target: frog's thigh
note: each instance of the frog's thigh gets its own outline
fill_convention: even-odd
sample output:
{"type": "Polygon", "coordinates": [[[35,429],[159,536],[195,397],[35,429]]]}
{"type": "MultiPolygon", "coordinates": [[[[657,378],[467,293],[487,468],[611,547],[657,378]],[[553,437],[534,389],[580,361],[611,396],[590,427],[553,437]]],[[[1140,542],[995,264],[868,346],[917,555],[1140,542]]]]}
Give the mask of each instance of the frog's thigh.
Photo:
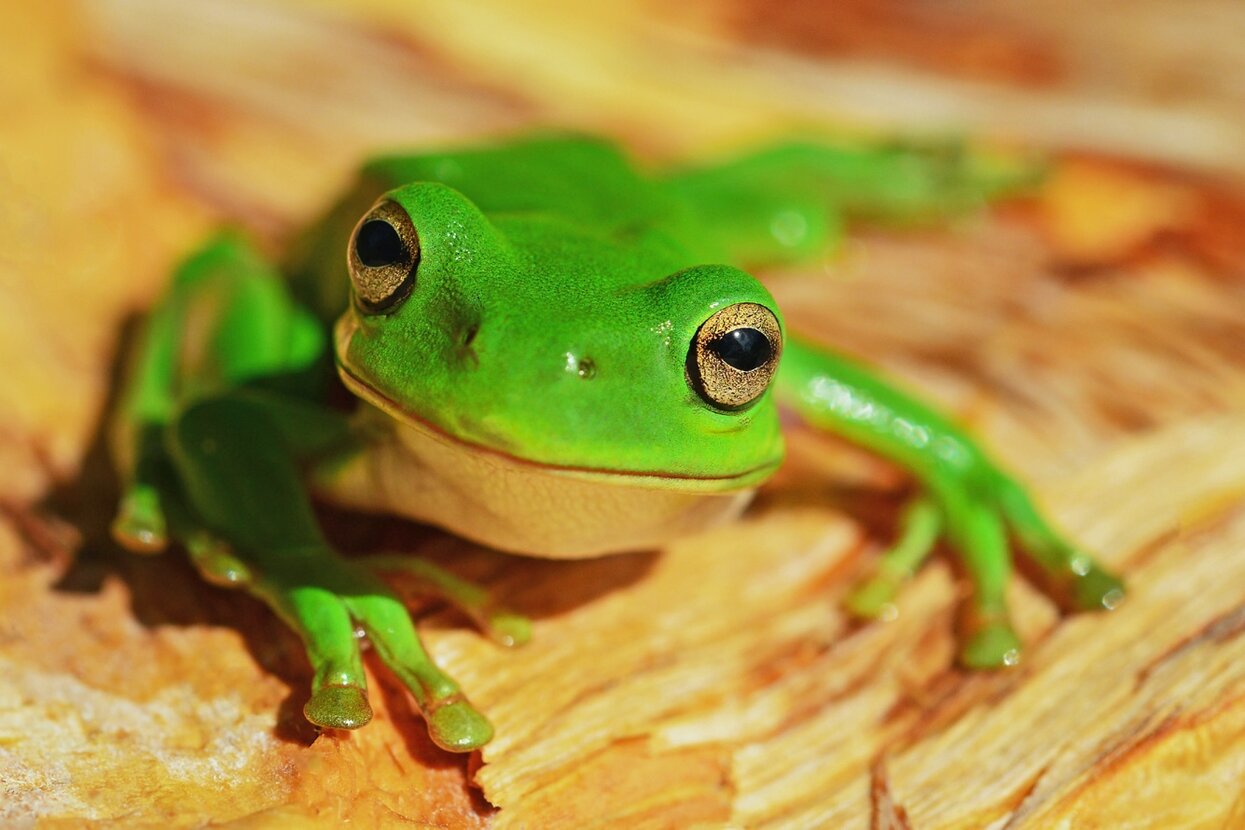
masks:
{"type": "Polygon", "coordinates": [[[250,554],[324,544],[298,472],[278,428],[258,407],[248,401],[224,397],[201,400],[181,412],[170,424],[166,432],[166,447],[177,469],[191,506],[206,526],[250,554]]]}
{"type": "MultiPolygon", "coordinates": [[[[235,402],[238,407],[250,407],[254,417],[266,419],[275,430],[277,438],[291,458],[298,460],[314,459],[351,450],[359,446],[348,415],[325,406],[320,402],[282,393],[279,389],[285,378],[276,378],[272,388],[256,384],[219,396],[235,402]]],[[[295,382],[303,379],[296,376],[289,379],[295,382]]]]}

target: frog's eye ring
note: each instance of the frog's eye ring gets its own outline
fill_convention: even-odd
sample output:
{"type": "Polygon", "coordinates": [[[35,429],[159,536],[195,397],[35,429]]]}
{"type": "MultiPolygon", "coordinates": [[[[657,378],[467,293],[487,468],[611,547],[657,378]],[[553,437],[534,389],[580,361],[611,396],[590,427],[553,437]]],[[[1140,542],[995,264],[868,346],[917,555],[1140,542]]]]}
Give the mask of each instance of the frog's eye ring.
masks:
{"type": "Polygon", "coordinates": [[[383,312],[403,300],[413,288],[420,257],[419,239],[408,212],[393,200],[383,200],[362,218],[352,233],[348,253],[348,267],[358,301],[365,311],[373,313],[383,312]]]}
{"type": "Polygon", "coordinates": [[[782,337],[779,324],[774,314],[764,306],[753,303],[739,303],[720,310],[707,320],[697,331],[688,353],[687,374],[692,387],[708,402],[718,408],[732,410],[741,408],[755,401],[767,388],[777,368],[782,348],[782,337]]]}

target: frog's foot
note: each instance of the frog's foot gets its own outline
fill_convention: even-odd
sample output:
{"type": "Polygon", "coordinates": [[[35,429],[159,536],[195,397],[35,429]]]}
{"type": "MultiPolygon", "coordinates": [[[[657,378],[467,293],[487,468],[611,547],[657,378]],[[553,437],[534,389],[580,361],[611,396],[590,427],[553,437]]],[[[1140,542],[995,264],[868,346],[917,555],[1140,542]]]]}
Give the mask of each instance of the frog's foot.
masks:
{"type": "Polygon", "coordinates": [[[158,489],[152,485],[135,483],[126,488],[119,505],[117,514],[111,526],[112,535],[118,543],[132,552],[149,554],[162,552],[168,544],[167,524],[158,489]]]}
{"type": "Polygon", "coordinates": [[[493,737],[492,724],[464,698],[451,696],[431,703],[431,708],[424,713],[427,720],[430,735],[435,743],[444,749],[455,752],[468,752],[483,746],[493,737]]]}
{"type": "Polygon", "coordinates": [[[1071,556],[1066,567],[1056,568],[1053,574],[1047,569],[1047,591],[1065,610],[1078,611],[1113,610],[1120,605],[1125,595],[1122,581],[1083,554],[1071,556]]]}
{"type": "Polygon", "coordinates": [[[866,620],[881,619],[892,619],[897,613],[895,599],[900,589],[910,575],[895,573],[886,568],[884,561],[879,563],[872,575],[860,581],[850,590],[843,603],[844,609],[855,617],[866,620]]]}
{"type": "Polygon", "coordinates": [[[332,550],[306,549],[269,556],[268,567],[260,573],[241,561],[226,542],[202,530],[186,535],[186,545],[193,562],[210,582],[247,589],[274,609],[301,636],[314,672],[311,695],[303,710],[308,720],[321,727],[352,730],[366,725],[373,717],[356,629],[360,626],[381,658],[409,690],[426,721],[432,741],[448,751],[465,752],[479,748],[493,736],[492,724],[467,701],[458,684],[438,668],[424,649],[405,605],[361,563],[341,559],[332,550]]]}
{"type": "Polygon", "coordinates": [[[472,751],[486,743],[493,735],[493,726],[466,698],[459,685],[440,669],[424,650],[406,607],[380,580],[361,566],[345,561],[338,563],[348,569],[359,569],[347,577],[350,584],[340,593],[351,615],[358,620],[380,657],[410,691],[425,718],[431,739],[443,749],[456,752],[472,751]]]}
{"type": "Polygon", "coordinates": [[[250,568],[236,556],[228,543],[208,531],[197,529],[187,533],[183,540],[191,561],[206,581],[224,587],[244,587],[250,584],[253,578],[250,568]]]}
{"type": "Polygon", "coordinates": [[[1039,185],[1048,172],[1049,163],[1028,153],[998,148],[972,147],[957,141],[947,143],[913,147],[909,152],[912,158],[922,161],[926,166],[930,190],[934,194],[941,194],[945,200],[942,207],[958,210],[976,207],[986,200],[1020,192],[1029,191],[1039,185]]]}
{"type": "Polygon", "coordinates": [[[311,697],[304,706],[304,716],[311,722],[321,727],[341,729],[356,729],[365,725],[372,719],[373,712],[369,702],[366,688],[358,685],[350,684],[323,684],[314,689],[311,697]]]}
{"type": "Polygon", "coordinates": [[[963,666],[973,669],[1002,668],[1016,666],[1020,662],[1021,643],[1005,613],[991,615],[969,612],[963,626],[959,660],[963,666]]]}
{"type": "Polygon", "coordinates": [[[532,632],[531,621],[526,617],[505,609],[494,606],[489,592],[482,587],[461,579],[448,571],[424,559],[400,554],[379,554],[360,558],[362,563],[378,571],[402,574],[414,578],[420,587],[444,598],[466,615],[493,641],[506,647],[518,647],[530,641],[532,632]]]}
{"type": "MultiPolygon", "coordinates": [[[[356,584],[332,599],[320,597],[315,600],[321,614],[328,602],[343,606],[347,616],[359,622],[382,660],[407,687],[425,718],[431,739],[443,749],[456,752],[473,751],[491,739],[494,730],[487,719],[469,703],[459,686],[434,663],[424,649],[405,606],[382,586],[373,586],[360,576],[349,580],[356,584]]],[[[350,631],[339,625],[331,632],[323,631],[307,644],[315,662],[317,648],[327,646],[328,651],[350,652],[348,671],[327,663],[325,671],[318,671],[312,697],[304,711],[309,719],[322,725],[352,728],[363,725],[370,717],[363,677],[358,665],[358,655],[353,626],[347,621],[350,631]]]]}
{"type": "MultiPolygon", "coordinates": [[[[380,658],[407,687],[426,720],[431,738],[442,748],[457,752],[472,751],[491,739],[493,729],[487,720],[468,702],[458,684],[436,666],[423,647],[407,609],[396,595],[363,564],[342,559],[332,550],[314,548],[271,557],[266,572],[243,583],[271,606],[301,635],[314,670],[311,696],[303,711],[310,721],[324,727],[352,729],[365,725],[372,717],[355,624],[362,628],[380,658]]],[[[232,573],[231,556],[217,549],[205,560],[232,573]]]]}
{"type": "Polygon", "coordinates": [[[860,582],[850,591],[844,602],[845,609],[855,616],[866,619],[890,618],[896,614],[895,599],[900,589],[915,573],[937,542],[942,522],[936,506],[926,497],[917,497],[906,506],[901,517],[899,537],[893,547],[883,554],[871,575],[860,582]]]}
{"type": "Polygon", "coordinates": [[[265,600],[290,621],[303,637],[315,670],[312,693],[304,708],[304,715],[311,722],[324,728],[355,729],[367,724],[373,716],[352,625],[349,630],[350,640],[344,641],[339,603],[327,597],[301,597],[296,601],[273,584],[257,583],[250,567],[235,555],[233,549],[226,541],[203,529],[196,528],[186,531],[183,541],[192,563],[207,581],[223,587],[245,587],[265,600]]]}
{"type": "Polygon", "coordinates": [[[973,590],[964,608],[959,662],[968,668],[1002,668],[1018,665],[1022,645],[1009,619],[1005,593],[1012,569],[1009,531],[1021,540],[1024,553],[1044,572],[1050,595],[1070,610],[1112,610],[1124,597],[1122,582],[1065,541],[1044,522],[1023,490],[1012,481],[997,474],[987,489],[953,476],[933,481],[930,496],[915,499],[903,513],[899,540],[879,561],[875,572],[848,595],[845,606],[856,615],[869,618],[893,615],[896,593],[918,568],[940,535],[945,535],[962,560],[973,590]]]}

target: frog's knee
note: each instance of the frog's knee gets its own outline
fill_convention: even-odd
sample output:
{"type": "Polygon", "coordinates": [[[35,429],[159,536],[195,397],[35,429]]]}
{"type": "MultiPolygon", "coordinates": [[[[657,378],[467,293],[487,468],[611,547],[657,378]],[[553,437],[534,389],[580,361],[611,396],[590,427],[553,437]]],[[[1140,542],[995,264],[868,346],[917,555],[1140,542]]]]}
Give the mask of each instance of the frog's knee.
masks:
{"type": "Polygon", "coordinates": [[[165,447],[175,459],[184,459],[188,456],[205,457],[217,455],[225,443],[243,445],[252,440],[265,440],[269,436],[257,435],[261,422],[257,420],[253,408],[243,401],[223,397],[199,400],[184,407],[168,424],[165,431],[165,447]]]}

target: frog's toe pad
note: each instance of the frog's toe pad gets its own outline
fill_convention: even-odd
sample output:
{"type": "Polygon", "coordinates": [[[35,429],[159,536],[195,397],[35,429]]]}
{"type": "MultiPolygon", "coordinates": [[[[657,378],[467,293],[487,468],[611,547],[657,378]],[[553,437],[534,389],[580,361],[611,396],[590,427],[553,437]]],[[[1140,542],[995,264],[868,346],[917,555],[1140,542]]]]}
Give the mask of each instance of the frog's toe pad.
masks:
{"type": "Polygon", "coordinates": [[[158,553],[163,551],[168,543],[166,522],[155,492],[147,488],[136,488],[123,497],[118,513],[111,526],[111,532],[115,542],[134,553],[158,553]]]}
{"type": "Polygon", "coordinates": [[[524,645],[530,641],[532,636],[532,624],[529,618],[512,612],[496,612],[489,618],[487,628],[491,639],[503,646],[510,647],[515,647],[524,645]]]}
{"type": "Polygon", "coordinates": [[[882,575],[875,575],[854,587],[844,600],[843,606],[847,612],[857,618],[867,620],[890,619],[897,615],[897,610],[894,601],[900,587],[897,582],[882,575]]]}
{"type": "Polygon", "coordinates": [[[962,665],[968,668],[976,669],[1001,668],[1015,666],[1020,662],[1021,642],[1009,623],[1002,620],[985,624],[968,635],[962,645],[959,658],[962,665]]]}
{"type": "Polygon", "coordinates": [[[373,713],[365,690],[360,687],[352,685],[332,685],[322,687],[315,691],[304,707],[304,713],[309,721],[323,727],[343,729],[356,729],[362,727],[371,720],[373,713]]]}
{"type": "Polygon", "coordinates": [[[192,534],[184,542],[192,561],[206,580],[221,587],[235,587],[249,584],[254,579],[251,570],[244,562],[234,555],[229,544],[207,533],[192,534]]]}
{"type": "Polygon", "coordinates": [[[1092,564],[1084,573],[1076,574],[1066,583],[1065,602],[1073,610],[1114,610],[1123,601],[1125,593],[1122,581],[1096,564],[1092,564]]]}
{"type": "Polygon", "coordinates": [[[437,745],[446,750],[454,752],[469,752],[482,746],[492,738],[494,730],[490,722],[464,699],[458,698],[437,707],[426,715],[430,736],[437,745]]]}

